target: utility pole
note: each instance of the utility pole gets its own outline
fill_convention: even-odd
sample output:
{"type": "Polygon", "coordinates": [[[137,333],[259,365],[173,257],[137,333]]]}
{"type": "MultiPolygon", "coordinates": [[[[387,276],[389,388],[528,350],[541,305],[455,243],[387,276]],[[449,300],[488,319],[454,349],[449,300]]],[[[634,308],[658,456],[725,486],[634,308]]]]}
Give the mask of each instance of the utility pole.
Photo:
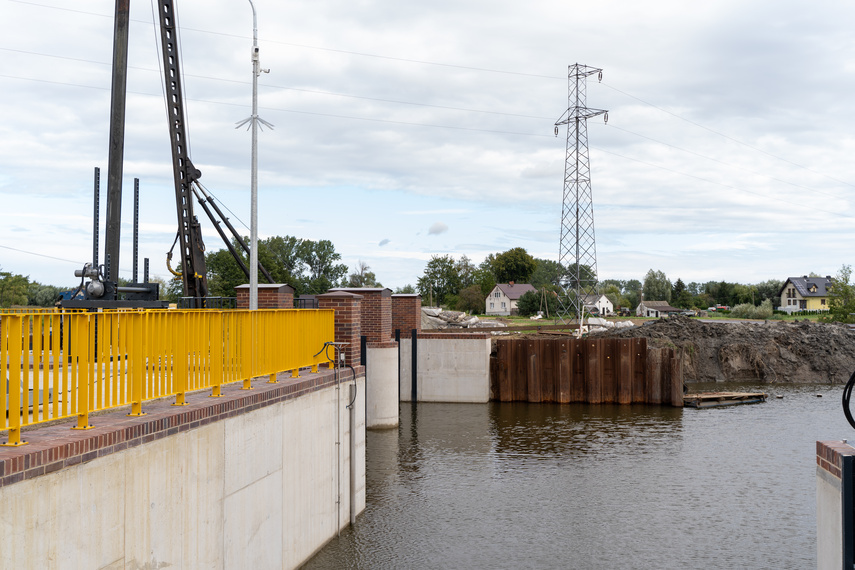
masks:
{"type": "Polygon", "coordinates": [[[107,187],[105,246],[105,263],[111,273],[105,276],[107,281],[118,281],[119,265],[123,162],[127,75],[129,12],[129,0],[116,0],[116,7],[114,29],[113,71],[112,82],[107,187]]]}
{"type": "Polygon", "coordinates": [[[574,320],[579,326],[579,333],[584,322],[585,310],[585,296],[596,294],[597,276],[596,254],[587,129],[587,119],[603,114],[607,122],[609,113],[605,110],[586,108],[586,80],[589,75],[598,74],[598,79],[602,80],[602,70],[577,63],[568,67],[568,108],[555,124],[554,132],[557,138],[560,125],[567,125],[565,169],[559,250],[559,262],[563,271],[558,283],[563,293],[559,298],[558,318],[563,322],[574,320]]]}
{"type": "Polygon", "coordinates": [[[251,219],[250,270],[250,288],[249,309],[254,310],[258,309],[258,242],[257,219],[258,215],[257,196],[257,143],[259,123],[272,129],[273,125],[265,121],[258,116],[257,105],[257,79],[261,72],[269,73],[269,69],[260,69],[259,52],[257,37],[257,17],[253,2],[249,0],[253,14],[253,36],[252,59],[253,70],[252,99],[252,113],[250,117],[237,123],[237,128],[249,123],[252,134],[251,167],[251,219]]]}

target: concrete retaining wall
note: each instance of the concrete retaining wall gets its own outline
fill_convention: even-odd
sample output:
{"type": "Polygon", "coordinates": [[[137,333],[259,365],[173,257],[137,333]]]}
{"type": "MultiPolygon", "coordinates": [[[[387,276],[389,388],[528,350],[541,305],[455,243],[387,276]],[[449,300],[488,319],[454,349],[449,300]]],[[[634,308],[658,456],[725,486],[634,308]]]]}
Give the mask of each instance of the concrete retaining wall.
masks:
{"type": "Polygon", "coordinates": [[[398,397],[398,372],[397,368],[398,350],[397,343],[393,342],[379,343],[369,342],[366,349],[367,407],[366,428],[371,429],[387,429],[397,427],[399,422],[398,415],[399,402],[398,397]]]}
{"type": "Polygon", "coordinates": [[[855,563],[855,505],[855,449],[844,441],[817,441],[816,448],[817,477],[816,498],[817,538],[817,566],[818,570],[849,568],[855,563]]]}
{"type": "MultiPolygon", "coordinates": [[[[479,333],[474,334],[420,333],[416,341],[417,369],[417,401],[436,402],[486,403],[490,400],[490,372],[489,363],[491,343],[489,334],[479,333]]],[[[401,338],[400,397],[401,401],[412,401],[412,339],[401,338]]]]}
{"type": "MultiPolygon", "coordinates": [[[[198,422],[184,432],[178,426],[161,437],[142,436],[142,442],[109,447],[103,456],[83,455],[83,462],[58,461],[58,470],[28,479],[30,471],[21,471],[22,479],[7,476],[0,487],[0,551],[4,568],[296,568],[348,524],[351,499],[358,513],[365,509],[365,378],[358,378],[355,457],[349,455],[348,383],[339,390],[327,379],[308,384],[303,394],[292,394],[282,385],[260,385],[258,390],[236,394],[236,387],[217,400],[198,394],[188,396],[192,408],[196,397],[208,400],[198,405],[219,406],[226,410],[218,420],[198,422]],[[356,481],[354,497],[349,496],[350,459],[355,459],[356,481]],[[264,390],[280,390],[269,404],[261,403],[264,390]],[[240,410],[241,400],[249,404],[240,410]]],[[[4,458],[7,453],[26,453],[26,446],[0,453],[0,476],[22,463],[24,468],[37,461],[34,455],[4,458]]],[[[71,432],[67,423],[57,433],[89,442],[88,432],[71,432]]],[[[96,426],[109,424],[108,415],[92,418],[96,426]]],[[[128,419],[121,412],[124,423],[152,421],[139,418],[128,419]]],[[[38,430],[26,433],[36,446],[38,430]]],[[[182,413],[195,418],[193,409],[182,413]]],[[[143,427],[142,434],[154,431],[143,427]]]]}

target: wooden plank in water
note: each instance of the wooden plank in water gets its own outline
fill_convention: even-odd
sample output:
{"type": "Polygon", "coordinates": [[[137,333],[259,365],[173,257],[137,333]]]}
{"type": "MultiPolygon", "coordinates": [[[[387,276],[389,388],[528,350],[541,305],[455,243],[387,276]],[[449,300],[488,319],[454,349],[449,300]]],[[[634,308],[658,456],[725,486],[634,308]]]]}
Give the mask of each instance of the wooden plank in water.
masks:
{"type": "Polygon", "coordinates": [[[619,339],[617,349],[617,376],[618,380],[617,385],[617,401],[621,404],[630,404],[632,400],[633,360],[633,342],[629,339],[619,339]]]}
{"type": "Polygon", "coordinates": [[[697,408],[704,408],[757,403],[766,402],[767,394],[761,393],[713,392],[704,393],[686,394],[683,398],[685,406],[697,408]]]}

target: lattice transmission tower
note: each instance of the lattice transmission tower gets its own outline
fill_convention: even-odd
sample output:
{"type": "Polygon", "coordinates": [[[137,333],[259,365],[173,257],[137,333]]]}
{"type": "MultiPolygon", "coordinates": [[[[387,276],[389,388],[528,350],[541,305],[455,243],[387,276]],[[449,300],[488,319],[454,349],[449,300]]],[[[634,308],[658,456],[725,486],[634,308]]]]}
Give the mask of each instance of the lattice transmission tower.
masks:
{"type": "Polygon", "coordinates": [[[586,78],[598,73],[598,80],[602,80],[602,69],[576,64],[568,67],[568,108],[555,124],[555,135],[558,135],[560,125],[567,125],[566,154],[559,252],[559,262],[563,270],[558,284],[564,292],[559,297],[558,318],[563,322],[574,321],[582,325],[586,311],[586,296],[597,293],[597,267],[587,128],[587,119],[603,114],[608,121],[608,111],[586,107],[586,78]]]}

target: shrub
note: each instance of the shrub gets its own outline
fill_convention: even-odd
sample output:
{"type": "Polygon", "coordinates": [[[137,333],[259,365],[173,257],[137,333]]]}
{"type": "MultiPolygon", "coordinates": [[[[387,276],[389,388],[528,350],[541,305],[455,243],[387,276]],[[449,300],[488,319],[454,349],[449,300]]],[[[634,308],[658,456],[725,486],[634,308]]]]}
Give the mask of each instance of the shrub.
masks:
{"type": "Polygon", "coordinates": [[[771,318],[773,311],[772,304],[770,299],[766,299],[759,307],[755,307],[752,303],[746,303],[738,305],[732,308],[729,314],[735,318],[754,319],[767,319],[771,318]]]}

